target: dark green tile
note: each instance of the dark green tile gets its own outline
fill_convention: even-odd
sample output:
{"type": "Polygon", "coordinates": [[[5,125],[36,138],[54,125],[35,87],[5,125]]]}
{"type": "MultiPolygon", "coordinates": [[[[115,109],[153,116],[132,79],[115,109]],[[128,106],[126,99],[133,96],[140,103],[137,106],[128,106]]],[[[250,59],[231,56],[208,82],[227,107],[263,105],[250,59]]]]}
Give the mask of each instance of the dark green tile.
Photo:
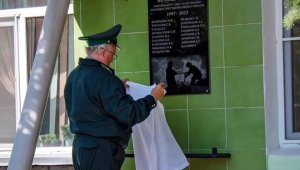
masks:
{"type": "Polygon", "coordinates": [[[148,34],[144,33],[140,34],[123,34],[119,36],[119,44],[121,48],[121,49],[118,53],[117,64],[117,68],[118,72],[122,72],[143,71],[148,71],[149,69],[148,38],[148,34]]]}
{"type": "Polygon", "coordinates": [[[209,3],[209,26],[221,26],[222,24],[222,1],[218,0],[210,0],[208,1],[209,3]]]}
{"type": "Polygon", "coordinates": [[[80,4],[82,2],[78,1],[74,1],[73,4],[74,19],[74,24],[76,22],[80,27],[81,23],[81,16],[80,18],[81,14],[80,16],[81,12],[80,14],[80,7],[81,9],[80,4]]]}
{"type": "Polygon", "coordinates": [[[209,57],[210,67],[223,67],[223,31],[222,27],[214,27],[209,29],[209,36],[210,34],[209,41],[209,57]]]}
{"type": "Polygon", "coordinates": [[[261,24],[253,24],[251,25],[244,25],[232,26],[224,27],[224,49],[225,65],[228,66],[236,66],[251,65],[255,65],[262,64],[263,60],[262,55],[262,39],[261,24]]]}
{"type": "Polygon", "coordinates": [[[187,96],[183,95],[179,96],[165,96],[161,101],[164,106],[165,110],[180,109],[187,109],[187,96]]]}
{"type": "Polygon", "coordinates": [[[135,168],[135,163],[134,158],[126,158],[122,166],[121,170],[134,170],[135,168]]]}
{"type": "Polygon", "coordinates": [[[227,108],[236,107],[260,107],[264,106],[263,83],[263,67],[261,66],[248,66],[246,67],[238,67],[226,68],[225,71],[226,100],[226,104],[227,108]]]}
{"type": "Polygon", "coordinates": [[[262,108],[245,108],[241,109],[228,109],[227,112],[227,129],[228,147],[231,149],[239,149],[244,148],[242,149],[248,148],[246,149],[253,148],[265,148],[265,130],[264,109],[262,108]]]}
{"type": "Polygon", "coordinates": [[[82,28],[82,32],[84,35],[88,35],[98,33],[104,31],[108,29],[114,25],[113,12],[113,1],[109,0],[93,1],[95,0],[88,0],[82,1],[82,0],[76,3],[81,3],[81,10],[82,28]]]}
{"type": "Polygon", "coordinates": [[[261,18],[261,0],[223,0],[224,5],[223,9],[224,17],[224,25],[242,24],[249,23],[260,23],[262,19],[261,18]]]}
{"type": "Polygon", "coordinates": [[[121,73],[123,72],[117,74],[117,76],[121,79],[129,78],[129,82],[130,81],[146,85],[149,85],[150,79],[150,77],[149,72],[144,72],[128,73],[121,73]]]}
{"type": "Polygon", "coordinates": [[[144,32],[148,30],[148,15],[147,0],[118,0],[113,2],[115,2],[115,9],[116,23],[119,23],[123,25],[123,29],[122,32],[144,32]]]}
{"type": "Polygon", "coordinates": [[[188,151],[188,131],[187,116],[187,112],[185,111],[165,111],[166,118],[169,126],[177,142],[183,151],[186,152],[188,151]]]}
{"type": "Polygon", "coordinates": [[[265,170],[267,169],[266,164],[266,155],[265,150],[232,150],[231,153],[231,157],[232,158],[228,159],[229,165],[227,166],[229,166],[228,170],[265,170]]]}
{"type": "Polygon", "coordinates": [[[210,94],[196,95],[189,95],[188,98],[188,108],[190,109],[209,108],[223,108],[225,107],[224,96],[224,69],[222,68],[211,68],[211,78],[210,76],[211,79],[210,84],[211,82],[210,88],[211,86],[211,92],[210,94]]]}
{"type": "Polygon", "coordinates": [[[201,110],[190,110],[189,113],[189,127],[190,131],[189,136],[190,148],[191,150],[204,149],[209,149],[214,147],[221,148],[225,148],[226,143],[225,138],[225,110],[223,109],[209,109],[207,110],[203,109],[201,110]]]}
{"type": "Polygon", "coordinates": [[[192,158],[190,162],[190,169],[188,170],[227,170],[227,162],[226,164],[227,159],[202,159],[192,158]]]}

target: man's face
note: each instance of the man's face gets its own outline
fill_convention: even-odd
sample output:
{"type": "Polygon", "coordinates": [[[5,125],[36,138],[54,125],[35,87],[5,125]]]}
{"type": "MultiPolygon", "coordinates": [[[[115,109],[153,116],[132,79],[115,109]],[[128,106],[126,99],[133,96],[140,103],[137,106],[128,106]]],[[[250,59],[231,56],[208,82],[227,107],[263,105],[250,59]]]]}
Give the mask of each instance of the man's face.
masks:
{"type": "Polygon", "coordinates": [[[116,57],[117,56],[116,53],[116,45],[115,45],[111,43],[110,43],[103,49],[106,51],[103,51],[107,54],[105,55],[108,55],[108,61],[110,65],[116,57]]]}

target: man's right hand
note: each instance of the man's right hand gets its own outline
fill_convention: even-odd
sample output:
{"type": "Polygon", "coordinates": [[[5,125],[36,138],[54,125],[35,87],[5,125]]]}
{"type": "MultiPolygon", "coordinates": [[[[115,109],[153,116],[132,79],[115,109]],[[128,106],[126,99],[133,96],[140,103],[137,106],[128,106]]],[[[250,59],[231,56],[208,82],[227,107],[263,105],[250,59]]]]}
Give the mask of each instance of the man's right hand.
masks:
{"type": "Polygon", "coordinates": [[[162,99],[165,94],[165,87],[166,87],[165,83],[161,83],[163,82],[159,83],[160,84],[156,85],[156,87],[152,89],[151,94],[155,99],[156,101],[162,99]]]}

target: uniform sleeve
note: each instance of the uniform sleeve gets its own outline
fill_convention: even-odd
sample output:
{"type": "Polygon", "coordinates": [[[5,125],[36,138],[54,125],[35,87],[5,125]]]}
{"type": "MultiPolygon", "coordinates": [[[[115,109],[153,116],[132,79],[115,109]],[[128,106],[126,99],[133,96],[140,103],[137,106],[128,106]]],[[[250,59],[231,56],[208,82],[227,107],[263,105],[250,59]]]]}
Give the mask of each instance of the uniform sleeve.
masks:
{"type": "Polygon", "coordinates": [[[133,126],[138,123],[142,122],[144,120],[149,116],[150,112],[156,105],[156,101],[152,95],[148,95],[143,98],[139,99],[135,101],[130,95],[126,94],[126,92],[122,81],[116,78],[110,78],[105,82],[101,83],[101,89],[99,95],[102,101],[104,109],[108,114],[116,119],[121,122],[129,126],[133,126]]]}

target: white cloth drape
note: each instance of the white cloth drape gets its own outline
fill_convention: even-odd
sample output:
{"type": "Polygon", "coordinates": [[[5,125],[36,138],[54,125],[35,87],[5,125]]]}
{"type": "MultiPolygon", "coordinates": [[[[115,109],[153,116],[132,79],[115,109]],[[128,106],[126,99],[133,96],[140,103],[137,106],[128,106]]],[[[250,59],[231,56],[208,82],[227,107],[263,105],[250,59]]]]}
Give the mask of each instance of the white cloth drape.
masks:
{"type": "MultiPolygon", "coordinates": [[[[188,166],[188,162],[184,154],[174,138],[172,133],[170,130],[165,117],[163,105],[158,101],[157,103],[157,107],[152,110],[150,116],[144,121],[134,126],[132,136],[135,159],[136,170],[181,170],[188,166]]],[[[129,86],[127,93],[129,94],[136,100],[150,94],[151,90],[155,86],[147,86],[131,82],[126,82],[129,86]]]]}
{"type": "Polygon", "coordinates": [[[8,92],[12,95],[14,96],[15,83],[14,74],[14,51],[13,32],[13,27],[1,27],[0,30],[0,36],[3,41],[0,45],[0,81],[8,92]]]}

